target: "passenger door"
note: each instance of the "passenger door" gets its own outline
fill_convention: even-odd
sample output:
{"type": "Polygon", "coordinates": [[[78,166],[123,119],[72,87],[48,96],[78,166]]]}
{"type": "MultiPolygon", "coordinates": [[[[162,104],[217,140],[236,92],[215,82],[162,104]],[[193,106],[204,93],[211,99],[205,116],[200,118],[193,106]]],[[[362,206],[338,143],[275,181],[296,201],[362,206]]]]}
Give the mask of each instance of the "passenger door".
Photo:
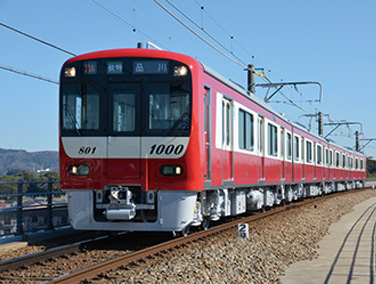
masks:
{"type": "Polygon", "coordinates": [[[234,122],[233,115],[233,108],[231,100],[224,97],[222,99],[222,172],[223,180],[226,181],[233,180],[233,120],[234,122]]]}
{"type": "Polygon", "coordinates": [[[106,129],[108,134],[107,143],[106,176],[110,179],[135,179],[140,178],[141,166],[141,159],[140,116],[141,92],[141,88],[140,84],[122,83],[110,83],[107,88],[108,100],[108,110],[107,125],[106,129]]]}
{"type": "Polygon", "coordinates": [[[258,118],[258,154],[260,158],[259,169],[259,179],[265,181],[265,133],[264,118],[260,116],[258,118]]]}
{"type": "Polygon", "coordinates": [[[210,89],[205,87],[204,92],[204,143],[205,143],[204,147],[205,151],[204,156],[204,176],[205,180],[211,180],[211,145],[210,143],[211,139],[210,135],[211,121],[210,94],[210,89]]]}

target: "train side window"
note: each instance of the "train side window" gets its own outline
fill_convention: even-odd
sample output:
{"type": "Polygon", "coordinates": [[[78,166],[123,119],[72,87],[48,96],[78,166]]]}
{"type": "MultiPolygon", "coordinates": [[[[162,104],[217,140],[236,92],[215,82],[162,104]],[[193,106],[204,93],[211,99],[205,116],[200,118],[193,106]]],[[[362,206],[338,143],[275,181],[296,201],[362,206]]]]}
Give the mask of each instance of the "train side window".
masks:
{"type": "Polygon", "coordinates": [[[317,155],[317,163],[318,165],[322,165],[323,164],[322,159],[322,147],[321,145],[317,145],[317,153],[316,151],[317,155]]]}
{"type": "Polygon", "coordinates": [[[363,170],[364,170],[364,161],[362,160],[360,160],[360,169],[363,170]]]}
{"type": "Polygon", "coordinates": [[[226,102],[222,101],[222,144],[226,143],[225,142],[225,103],[226,102]]]}
{"type": "Polygon", "coordinates": [[[327,148],[325,150],[325,165],[328,166],[329,166],[329,152],[327,148]]]}
{"type": "Polygon", "coordinates": [[[335,165],[338,169],[340,166],[340,155],[337,151],[336,153],[335,158],[336,164],[335,165]]]}
{"type": "Polygon", "coordinates": [[[350,157],[351,156],[347,155],[347,168],[350,169],[350,157]]]}
{"type": "Polygon", "coordinates": [[[239,110],[239,148],[253,151],[254,147],[254,128],[253,123],[254,125],[253,115],[246,112],[242,110],[239,110]]]}
{"type": "Polygon", "coordinates": [[[268,123],[268,154],[271,156],[277,156],[278,154],[278,136],[277,127],[268,123]]]}
{"type": "Polygon", "coordinates": [[[285,133],[284,128],[281,128],[280,135],[280,155],[282,160],[284,160],[285,150],[285,133]]]}
{"type": "Polygon", "coordinates": [[[330,150],[329,153],[329,164],[331,168],[333,165],[333,150],[330,150]]]}
{"type": "Polygon", "coordinates": [[[299,161],[300,152],[299,149],[300,148],[299,137],[295,136],[294,139],[294,157],[295,161],[299,161]]]}
{"type": "Polygon", "coordinates": [[[346,157],[344,153],[342,156],[342,168],[344,168],[345,170],[346,166],[346,157]]]}
{"type": "Polygon", "coordinates": [[[312,142],[308,141],[306,141],[306,162],[308,163],[312,163],[312,142]]]}
{"type": "Polygon", "coordinates": [[[287,159],[290,160],[292,159],[292,137],[290,133],[287,133],[287,143],[286,147],[287,147],[286,151],[287,155],[287,159]]]}
{"type": "Polygon", "coordinates": [[[245,121],[244,123],[245,112],[241,110],[239,110],[239,117],[238,115],[239,123],[238,121],[239,129],[239,148],[241,149],[245,149],[245,144],[246,146],[245,139],[245,121]]]}
{"type": "Polygon", "coordinates": [[[226,143],[228,147],[230,144],[230,130],[231,132],[230,127],[230,105],[228,102],[226,105],[226,143]]]}
{"type": "Polygon", "coordinates": [[[259,153],[262,154],[263,154],[264,144],[264,126],[263,119],[264,118],[260,117],[258,119],[258,145],[259,153]]]}
{"type": "Polygon", "coordinates": [[[358,170],[359,168],[359,161],[357,157],[355,160],[355,170],[358,170]]]}

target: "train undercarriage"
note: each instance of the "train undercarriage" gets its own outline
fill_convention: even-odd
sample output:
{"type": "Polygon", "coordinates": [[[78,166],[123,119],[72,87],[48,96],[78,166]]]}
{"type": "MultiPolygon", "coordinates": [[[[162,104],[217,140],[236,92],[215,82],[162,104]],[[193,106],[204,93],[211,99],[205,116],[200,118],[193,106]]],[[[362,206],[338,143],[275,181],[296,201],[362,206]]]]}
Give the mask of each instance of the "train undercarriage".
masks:
{"type": "Polygon", "coordinates": [[[217,221],[223,217],[240,215],[249,211],[264,211],[276,206],[286,204],[305,198],[313,198],[317,196],[364,187],[364,180],[351,181],[325,182],[316,183],[282,184],[270,186],[243,188],[227,188],[199,191],[142,191],[141,187],[118,185],[109,186],[106,190],[74,190],[68,191],[69,214],[71,223],[75,229],[88,230],[117,231],[163,231],[182,232],[183,236],[187,234],[191,226],[201,226],[207,230],[211,221],[217,221]]]}

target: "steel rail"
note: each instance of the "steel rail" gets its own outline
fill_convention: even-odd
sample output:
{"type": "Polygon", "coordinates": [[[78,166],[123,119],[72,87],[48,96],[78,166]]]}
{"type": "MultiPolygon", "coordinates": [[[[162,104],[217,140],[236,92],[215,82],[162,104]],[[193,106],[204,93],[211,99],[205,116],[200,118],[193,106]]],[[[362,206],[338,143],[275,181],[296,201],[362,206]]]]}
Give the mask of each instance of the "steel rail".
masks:
{"type": "Polygon", "coordinates": [[[58,283],[62,284],[71,283],[78,283],[81,281],[90,280],[100,274],[106,273],[107,271],[115,269],[121,266],[125,266],[139,261],[157,254],[158,253],[170,250],[191,242],[199,240],[211,235],[217,234],[235,227],[240,223],[248,223],[275,215],[281,212],[302,207],[309,204],[325,200],[334,196],[340,196],[355,193],[369,189],[368,187],[366,188],[353,190],[349,191],[339,192],[335,194],[321,196],[311,199],[307,199],[298,203],[294,203],[281,207],[276,207],[272,210],[267,211],[261,214],[249,216],[239,219],[205,230],[193,233],[185,237],[182,237],[159,244],[107,261],[94,265],[84,269],[78,270],[66,275],[64,275],[54,279],[46,283],[58,283]]]}
{"type": "Polygon", "coordinates": [[[53,248],[47,250],[26,255],[6,260],[0,261],[0,272],[7,270],[21,268],[19,267],[30,265],[53,258],[68,254],[71,254],[75,252],[80,252],[82,245],[101,240],[106,238],[109,236],[102,236],[91,239],[82,241],[53,248]]]}

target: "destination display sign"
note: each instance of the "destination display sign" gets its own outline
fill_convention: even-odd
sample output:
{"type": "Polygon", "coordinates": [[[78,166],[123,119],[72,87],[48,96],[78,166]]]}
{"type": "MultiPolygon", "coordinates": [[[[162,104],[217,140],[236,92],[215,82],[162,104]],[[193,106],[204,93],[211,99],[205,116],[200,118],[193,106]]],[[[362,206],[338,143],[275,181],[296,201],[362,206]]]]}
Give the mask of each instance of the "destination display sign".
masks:
{"type": "Polygon", "coordinates": [[[133,66],[132,73],[135,74],[167,74],[169,71],[169,66],[168,61],[146,60],[148,61],[135,61],[133,62],[133,66]]]}

